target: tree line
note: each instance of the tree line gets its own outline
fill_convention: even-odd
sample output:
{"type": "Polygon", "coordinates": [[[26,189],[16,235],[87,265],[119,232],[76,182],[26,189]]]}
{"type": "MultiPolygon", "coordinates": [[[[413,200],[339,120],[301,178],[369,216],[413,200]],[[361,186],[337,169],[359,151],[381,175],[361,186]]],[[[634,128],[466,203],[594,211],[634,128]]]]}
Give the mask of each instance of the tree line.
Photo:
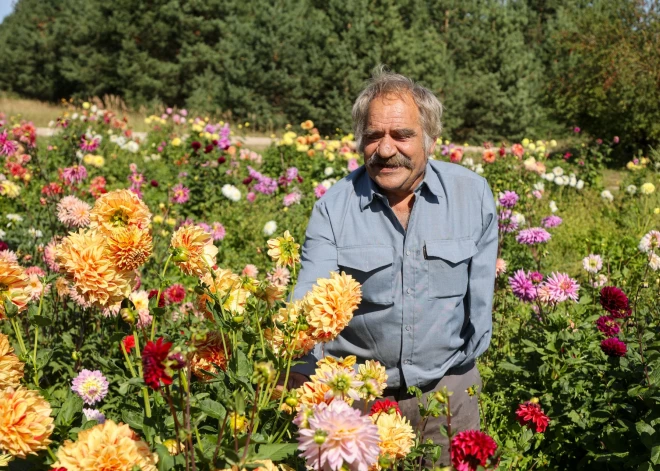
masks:
{"type": "Polygon", "coordinates": [[[658,0],[112,0],[18,0],[12,13],[0,25],[0,90],[49,101],[72,97],[119,95],[130,107],[174,105],[248,121],[256,128],[270,129],[311,118],[325,133],[349,130],[351,104],[375,65],[382,63],[423,83],[437,93],[445,106],[445,135],[457,142],[556,136],[576,126],[606,140],[618,135],[636,147],[654,145],[660,141],[660,28],[658,0]]]}

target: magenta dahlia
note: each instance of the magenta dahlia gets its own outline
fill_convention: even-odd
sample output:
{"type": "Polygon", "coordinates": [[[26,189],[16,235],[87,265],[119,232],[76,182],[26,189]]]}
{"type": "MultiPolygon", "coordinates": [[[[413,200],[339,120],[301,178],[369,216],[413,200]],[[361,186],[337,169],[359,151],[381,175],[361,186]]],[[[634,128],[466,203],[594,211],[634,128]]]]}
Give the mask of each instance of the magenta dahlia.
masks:
{"type": "Polygon", "coordinates": [[[596,321],[596,325],[599,331],[607,337],[614,337],[620,332],[620,328],[616,320],[613,316],[602,316],[596,321]]]}
{"type": "Polygon", "coordinates": [[[497,444],[488,434],[475,430],[467,430],[457,434],[452,438],[450,452],[452,464],[458,471],[476,471],[479,465],[485,467],[497,450],[497,444]]]}
{"type": "Polygon", "coordinates": [[[600,292],[600,305],[615,318],[624,318],[629,316],[631,312],[631,309],[629,305],[629,300],[625,293],[617,287],[611,286],[604,286],[600,292]]]}
{"type": "Polygon", "coordinates": [[[627,345],[616,337],[609,337],[611,338],[604,339],[601,343],[601,348],[604,353],[609,356],[619,357],[623,357],[627,352],[627,345]]]}

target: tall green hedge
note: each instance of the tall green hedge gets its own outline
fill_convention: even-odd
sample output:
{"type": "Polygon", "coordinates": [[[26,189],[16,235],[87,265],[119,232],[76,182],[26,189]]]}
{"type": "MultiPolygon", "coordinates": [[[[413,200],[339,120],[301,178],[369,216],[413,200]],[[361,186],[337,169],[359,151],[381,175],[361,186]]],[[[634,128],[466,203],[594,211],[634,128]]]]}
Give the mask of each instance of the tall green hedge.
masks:
{"type": "Polygon", "coordinates": [[[660,48],[655,3],[642,0],[113,0],[17,0],[15,11],[0,24],[0,90],[12,91],[28,97],[51,100],[72,96],[86,97],[110,94],[121,96],[130,106],[166,104],[190,107],[200,111],[232,114],[233,119],[245,119],[264,130],[312,118],[325,132],[350,129],[350,106],[375,64],[383,63],[432,87],[446,105],[445,134],[457,141],[519,139],[526,135],[543,136],[578,124],[596,134],[628,134],[637,142],[648,144],[659,141],[660,111],[658,105],[657,55],[660,48]],[[617,118],[625,109],[629,118],[623,127],[617,118]],[[617,71],[612,86],[612,60],[617,71]],[[654,101],[654,106],[644,107],[645,102],[654,101]]]}

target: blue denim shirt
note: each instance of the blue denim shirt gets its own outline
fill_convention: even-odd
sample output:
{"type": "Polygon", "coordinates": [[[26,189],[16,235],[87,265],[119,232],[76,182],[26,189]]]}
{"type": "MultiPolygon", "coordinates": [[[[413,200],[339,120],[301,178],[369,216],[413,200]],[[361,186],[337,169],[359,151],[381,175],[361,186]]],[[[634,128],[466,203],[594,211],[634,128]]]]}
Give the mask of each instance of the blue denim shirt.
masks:
{"type": "MultiPolygon", "coordinates": [[[[407,230],[399,222],[387,199],[362,167],[335,184],[315,205],[309,222],[301,255],[302,264],[294,294],[298,300],[310,289],[318,278],[328,277],[331,271],[347,272],[362,284],[362,301],[349,324],[335,340],[325,345],[324,354],[335,356],[356,355],[359,363],[374,358],[386,367],[389,387],[424,386],[443,377],[449,368],[469,364],[488,348],[492,329],[492,308],[498,240],[496,210],[492,193],[485,179],[459,165],[429,160],[423,182],[417,188],[407,230]]],[[[308,375],[313,373],[316,361],[323,355],[320,344],[292,370],[308,375]]]]}

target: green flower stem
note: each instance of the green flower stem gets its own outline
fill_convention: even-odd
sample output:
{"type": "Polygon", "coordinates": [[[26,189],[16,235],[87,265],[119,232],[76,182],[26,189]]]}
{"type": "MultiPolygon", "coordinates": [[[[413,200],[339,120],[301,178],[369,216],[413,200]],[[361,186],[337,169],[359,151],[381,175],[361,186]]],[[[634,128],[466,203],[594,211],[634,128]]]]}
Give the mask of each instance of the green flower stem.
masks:
{"type": "Polygon", "coordinates": [[[132,375],[133,378],[138,377],[134,368],[134,366],[125,348],[123,341],[120,341],[121,349],[124,355],[126,361],[128,365],[130,371],[132,375]]]}
{"type": "Polygon", "coordinates": [[[17,323],[15,318],[11,318],[10,321],[14,330],[21,349],[21,351],[22,355],[27,356],[28,354],[27,349],[23,340],[23,337],[20,328],[17,323]]]}
{"type": "Polygon", "coordinates": [[[300,322],[298,322],[295,329],[293,337],[292,347],[290,353],[288,348],[286,351],[288,355],[286,372],[285,375],[285,379],[279,404],[278,411],[278,416],[281,409],[284,400],[285,394],[288,389],[288,382],[290,371],[291,364],[293,356],[295,350],[295,346],[297,339],[297,335],[299,331],[300,322]]]}
{"type": "Polygon", "coordinates": [[[49,455],[54,462],[58,461],[57,460],[57,459],[56,455],[55,455],[50,447],[51,446],[47,446],[47,450],[49,455]]]}
{"type": "MultiPolygon", "coordinates": [[[[145,412],[147,417],[151,419],[151,411],[149,395],[148,390],[145,385],[142,390],[145,406],[145,412]]],[[[135,346],[138,357],[141,357],[141,354],[139,344],[139,339],[138,335],[137,330],[133,329],[133,334],[135,342],[135,346]]],[[[138,362],[138,368],[140,376],[144,378],[142,364],[138,362]]]]}
{"type": "MultiPolygon", "coordinates": [[[[33,353],[32,360],[33,365],[34,369],[34,381],[36,386],[39,387],[39,375],[36,360],[38,343],[39,331],[39,326],[35,324],[35,332],[33,353]]],[[[41,315],[43,303],[44,294],[42,289],[42,293],[40,297],[39,305],[38,309],[37,316],[41,315]]]]}
{"type": "MultiPolygon", "coordinates": [[[[161,276],[161,280],[156,300],[156,309],[159,305],[161,296],[164,283],[164,278],[169,264],[172,257],[172,253],[171,252],[166,260],[161,276]]],[[[158,316],[154,315],[152,321],[151,328],[150,341],[154,341],[156,327],[157,321],[157,317],[158,316]]]]}

